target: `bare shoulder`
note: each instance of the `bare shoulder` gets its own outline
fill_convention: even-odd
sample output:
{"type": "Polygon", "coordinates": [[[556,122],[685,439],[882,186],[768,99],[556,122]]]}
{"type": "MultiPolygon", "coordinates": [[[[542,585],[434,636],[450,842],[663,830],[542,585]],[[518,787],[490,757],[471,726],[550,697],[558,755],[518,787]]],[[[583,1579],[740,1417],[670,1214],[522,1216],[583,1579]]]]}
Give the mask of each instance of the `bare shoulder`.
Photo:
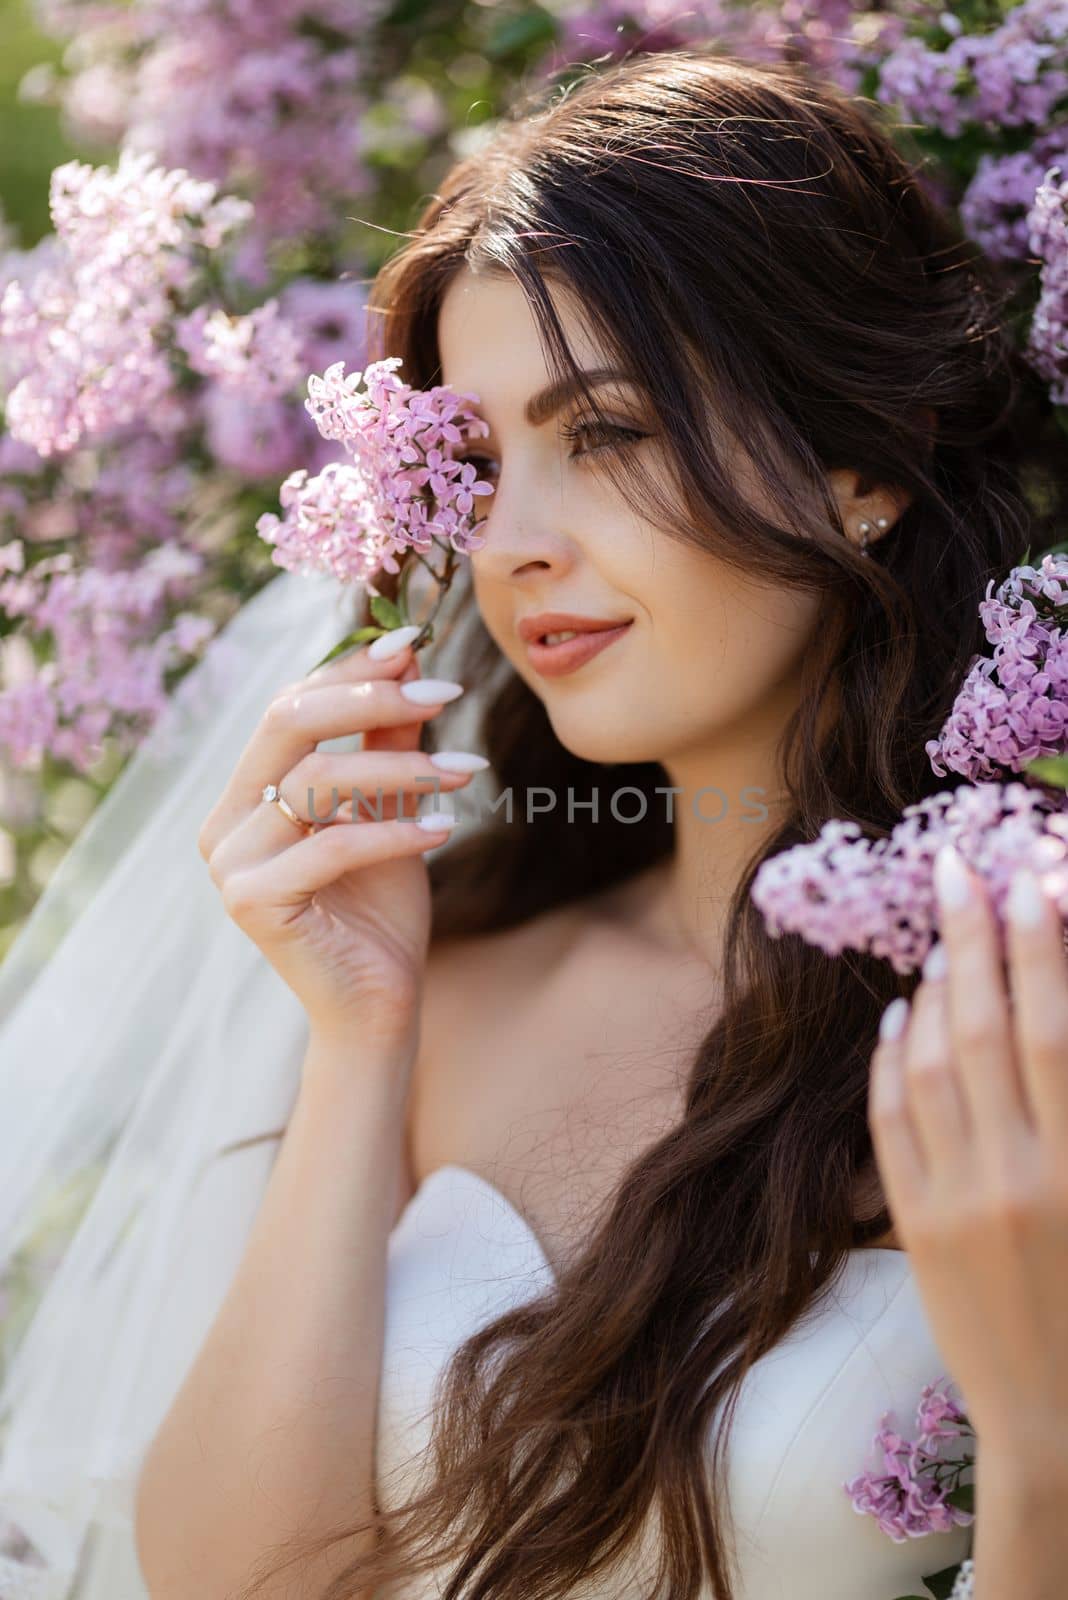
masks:
{"type": "Polygon", "coordinates": [[[514,1021],[524,1001],[561,960],[580,932],[585,918],[577,907],[566,907],[550,910],[515,928],[485,934],[431,940],[424,977],[419,1048],[409,1093],[405,1132],[405,1154],[394,1213],[394,1225],[418,1187],[428,1163],[423,1159],[419,1117],[432,1086],[434,1104],[465,1104],[463,1073],[474,1057],[479,1039],[483,1040],[507,1019],[514,1021]]]}

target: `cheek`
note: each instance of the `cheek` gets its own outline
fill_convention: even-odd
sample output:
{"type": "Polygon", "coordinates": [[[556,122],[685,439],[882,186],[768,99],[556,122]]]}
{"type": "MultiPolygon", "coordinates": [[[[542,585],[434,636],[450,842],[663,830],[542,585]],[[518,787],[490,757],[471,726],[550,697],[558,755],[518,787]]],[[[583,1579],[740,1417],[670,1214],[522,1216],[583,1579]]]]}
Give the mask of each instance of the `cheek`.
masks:
{"type": "Polygon", "coordinates": [[[785,589],[779,584],[754,583],[711,557],[695,557],[694,551],[670,551],[659,545],[645,585],[638,591],[651,616],[658,645],[672,657],[685,660],[690,670],[705,669],[721,679],[724,687],[735,686],[760,693],[794,671],[812,639],[819,614],[819,596],[785,589]]]}

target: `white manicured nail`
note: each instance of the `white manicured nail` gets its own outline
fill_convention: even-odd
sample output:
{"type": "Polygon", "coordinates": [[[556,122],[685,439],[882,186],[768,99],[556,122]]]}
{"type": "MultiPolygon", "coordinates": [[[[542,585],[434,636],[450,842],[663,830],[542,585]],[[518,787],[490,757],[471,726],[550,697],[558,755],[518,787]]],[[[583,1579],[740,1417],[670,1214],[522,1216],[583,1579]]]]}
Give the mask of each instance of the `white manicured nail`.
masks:
{"type": "Polygon", "coordinates": [[[399,653],[416,638],[421,630],[418,625],[407,625],[392,630],[383,634],[370,643],[367,650],[368,657],[377,660],[388,659],[399,653]]]}
{"type": "Polygon", "coordinates": [[[448,680],[427,678],[428,679],[414,679],[400,685],[400,692],[411,702],[418,705],[429,705],[452,701],[464,692],[462,685],[448,680]]]}
{"type": "Polygon", "coordinates": [[[945,977],[948,970],[948,962],[944,942],[940,941],[931,947],[923,963],[922,972],[924,980],[936,980],[945,977]]]}
{"type": "Polygon", "coordinates": [[[896,997],[885,1009],[880,1022],[879,1033],[880,1039],[890,1041],[897,1039],[903,1031],[909,1014],[909,1003],[904,997],[896,997]]]}
{"type": "Polygon", "coordinates": [[[459,819],[453,814],[445,812],[428,812],[416,818],[416,826],[425,831],[437,831],[454,826],[459,819]]]}
{"type": "Polygon", "coordinates": [[[443,771],[455,773],[471,773],[483,770],[489,766],[488,759],[475,753],[460,751],[442,751],[431,754],[429,759],[433,765],[443,771]]]}
{"type": "Polygon", "coordinates": [[[1007,899],[1007,907],[1010,918],[1021,928],[1035,928],[1041,925],[1044,914],[1044,896],[1038,881],[1033,872],[1027,869],[1020,869],[1013,875],[1007,899]]]}
{"type": "Polygon", "coordinates": [[[942,905],[947,911],[961,910],[971,900],[971,887],[964,864],[959,854],[952,845],[947,844],[940,847],[935,858],[933,873],[935,888],[942,905]]]}

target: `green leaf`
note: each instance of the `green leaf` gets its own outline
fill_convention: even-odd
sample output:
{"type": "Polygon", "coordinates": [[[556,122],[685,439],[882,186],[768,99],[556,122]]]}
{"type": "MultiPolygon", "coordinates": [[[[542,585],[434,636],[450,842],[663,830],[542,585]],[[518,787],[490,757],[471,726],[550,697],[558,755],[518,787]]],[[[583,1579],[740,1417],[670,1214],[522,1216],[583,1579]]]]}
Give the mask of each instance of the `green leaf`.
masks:
{"type": "Polygon", "coordinates": [[[929,1575],[923,1575],[923,1582],[930,1589],[936,1600],[949,1600],[955,1582],[960,1569],[960,1564],[956,1564],[929,1575]]]}
{"type": "Polygon", "coordinates": [[[403,614],[393,601],[382,595],[373,595],[370,601],[371,612],[377,622],[387,631],[405,625],[405,619],[403,614]]]}
{"type": "Polygon", "coordinates": [[[352,649],[379,636],[387,630],[371,626],[365,626],[350,633],[329,651],[310,671],[315,671],[352,649]]]}
{"type": "Polygon", "coordinates": [[[1025,763],[1023,769],[1026,774],[1035,776],[1041,782],[1054,786],[1059,786],[1068,789],[1068,755],[1035,758],[1025,763]]]}
{"type": "Polygon", "coordinates": [[[946,1502],[958,1509],[973,1514],[975,1509],[974,1496],[974,1484],[957,1484],[959,1485],[946,1495],[946,1502]]]}

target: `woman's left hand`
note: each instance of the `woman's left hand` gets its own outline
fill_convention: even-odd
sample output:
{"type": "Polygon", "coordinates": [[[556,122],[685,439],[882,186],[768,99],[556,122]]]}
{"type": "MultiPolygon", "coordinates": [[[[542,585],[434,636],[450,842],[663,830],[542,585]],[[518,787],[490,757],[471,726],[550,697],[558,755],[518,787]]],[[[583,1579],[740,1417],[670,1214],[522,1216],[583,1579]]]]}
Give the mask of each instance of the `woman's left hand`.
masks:
{"type": "Polygon", "coordinates": [[[913,1267],[936,1342],[979,1438],[1017,1444],[1063,1473],[1068,1444],[1068,969],[1061,918],[1034,878],[1009,900],[1006,979],[996,916],[983,882],[951,848],[940,852],[936,873],[946,970],[942,976],[924,976],[911,1003],[891,1002],[904,1026],[897,1037],[881,1038],[873,1057],[868,1110],[875,1152],[894,1225],[913,1267]]]}

